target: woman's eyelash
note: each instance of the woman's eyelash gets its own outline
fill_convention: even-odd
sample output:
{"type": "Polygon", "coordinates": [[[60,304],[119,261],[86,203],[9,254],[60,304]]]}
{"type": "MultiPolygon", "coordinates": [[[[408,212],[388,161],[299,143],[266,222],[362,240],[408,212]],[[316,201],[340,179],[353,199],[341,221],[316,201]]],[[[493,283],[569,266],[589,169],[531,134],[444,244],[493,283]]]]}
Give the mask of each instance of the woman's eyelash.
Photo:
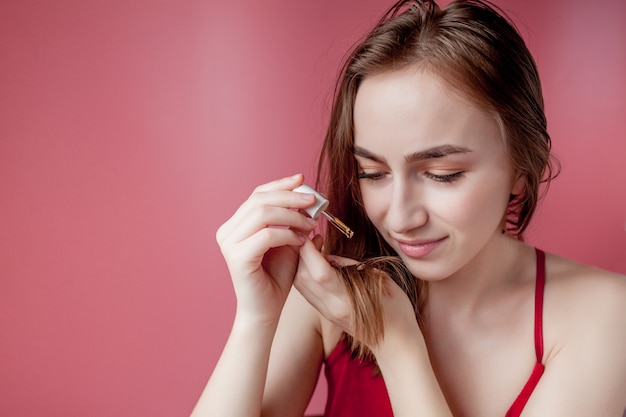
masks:
{"type": "MultiPolygon", "coordinates": [[[[464,172],[460,171],[451,174],[441,175],[434,174],[429,172],[425,172],[424,176],[434,181],[444,183],[450,183],[455,181],[463,177],[464,172]]],[[[357,178],[360,179],[377,180],[381,179],[385,176],[385,172],[365,172],[363,171],[358,173],[357,178]]]]}
{"type": "Polygon", "coordinates": [[[370,173],[362,171],[358,173],[357,177],[358,179],[362,179],[377,180],[382,178],[385,174],[381,172],[374,172],[370,173]]]}
{"type": "Polygon", "coordinates": [[[456,172],[451,174],[443,175],[438,175],[427,172],[426,171],[424,175],[430,179],[431,179],[438,182],[446,183],[450,183],[457,180],[462,177],[464,173],[461,170],[460,172],[456,172]]]}

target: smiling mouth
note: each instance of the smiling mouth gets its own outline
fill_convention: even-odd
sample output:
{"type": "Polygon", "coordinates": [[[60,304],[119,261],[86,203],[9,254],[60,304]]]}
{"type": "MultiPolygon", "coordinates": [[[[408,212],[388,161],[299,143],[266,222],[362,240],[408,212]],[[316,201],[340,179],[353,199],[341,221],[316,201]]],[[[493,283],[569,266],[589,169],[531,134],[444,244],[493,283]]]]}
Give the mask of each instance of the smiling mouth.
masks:
{"type": "Polygon", "coordinates": [[[429,240],[409,241],[405,241],[397,240],[398,246],[399,244],[400,251],[410,258],[421,258],[425,257],[438,247],[439,247],[441,243],[445,241],[446,237],[442,237],[444,238],[429,240]]]}

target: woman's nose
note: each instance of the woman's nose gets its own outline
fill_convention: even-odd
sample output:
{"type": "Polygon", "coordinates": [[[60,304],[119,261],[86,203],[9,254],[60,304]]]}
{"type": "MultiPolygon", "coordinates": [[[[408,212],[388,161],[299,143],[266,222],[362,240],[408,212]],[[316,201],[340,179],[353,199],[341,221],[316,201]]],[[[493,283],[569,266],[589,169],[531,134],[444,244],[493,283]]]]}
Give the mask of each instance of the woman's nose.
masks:
{"type": "Polygon", "coordinates": [[[387,223],[390,230],[397,234],[402,234],[425,225],[428,220],[428,214],[421,190],[419,184],[414,184],[407,182],[399,182],[394,185],[387,214],[387,223]]]}

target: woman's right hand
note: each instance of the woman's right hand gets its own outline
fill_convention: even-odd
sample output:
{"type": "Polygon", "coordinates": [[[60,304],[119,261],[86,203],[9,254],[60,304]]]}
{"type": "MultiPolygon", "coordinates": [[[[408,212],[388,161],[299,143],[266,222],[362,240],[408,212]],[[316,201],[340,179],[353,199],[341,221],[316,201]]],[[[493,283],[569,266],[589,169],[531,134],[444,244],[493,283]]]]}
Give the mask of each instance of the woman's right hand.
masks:
{"type": "Polygon", "coordinates": [[[296,210],[306,208],[314,204],[316,198],[311,194],[306,194],[290,191],[303,183],[303,176],[299,174],[258,186],[232,217],[219,228],[216,234],[216,238],[229,269],[237,298],[237,317],[269,324],[277,323],[279,316],[291,287],[298,266],[299,254],[297,248],[306,241],[306,236],[316,225],[316,221],[296,210]]]}

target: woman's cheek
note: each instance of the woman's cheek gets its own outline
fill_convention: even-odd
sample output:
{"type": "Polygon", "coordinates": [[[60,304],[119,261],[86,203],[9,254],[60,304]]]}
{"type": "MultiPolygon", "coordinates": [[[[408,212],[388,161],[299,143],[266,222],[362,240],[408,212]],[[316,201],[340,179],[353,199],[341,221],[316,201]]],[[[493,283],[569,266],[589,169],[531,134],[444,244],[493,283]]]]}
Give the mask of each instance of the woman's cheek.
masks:
{"type": "Polygon", "coordinates": [[[450,202],[449,207],[449,213],[454,222],[458,224],[470,224],[476,227],[485,225],[490,229],[496,227],[501,222],[506,210],[508,203],[508,195],[505,190],[497,185],[493,187],[494,184],[483,183],[460,195],[454,203],[450,202]]]}

